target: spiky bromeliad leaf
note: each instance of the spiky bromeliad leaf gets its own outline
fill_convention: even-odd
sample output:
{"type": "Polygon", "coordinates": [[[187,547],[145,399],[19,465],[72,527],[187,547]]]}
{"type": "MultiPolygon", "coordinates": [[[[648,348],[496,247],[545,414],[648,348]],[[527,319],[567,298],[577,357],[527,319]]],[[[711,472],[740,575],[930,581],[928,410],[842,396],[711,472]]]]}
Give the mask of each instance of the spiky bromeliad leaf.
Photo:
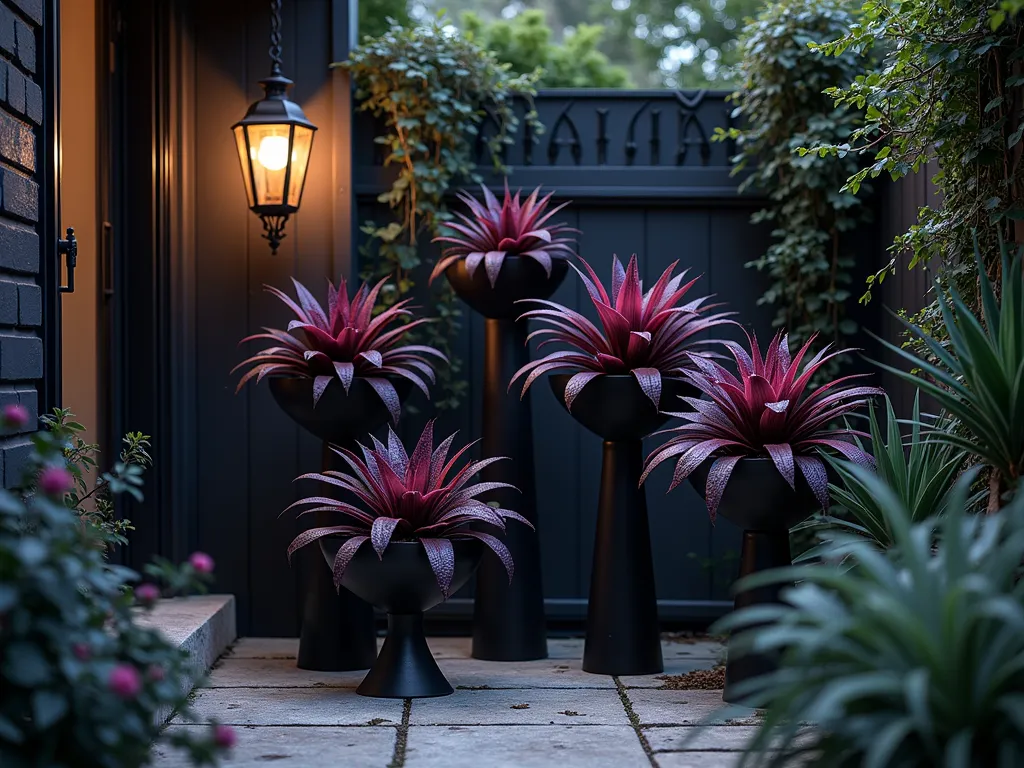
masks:
{"type": "Polygon", "coordinates": [[[575,311],[551,301],[537,299],[523,300],[541,307],[523,313],[519,319],[535,318],[549,326],[532,332],[528,338],[548,337],[538,344],[538,349],[555,342],[570,348],[552,352],[523,366],[513,377],[509,386],[524,375],[523,395],[542,374],[563,370],[577,371],[566,387],[566,406],[571,410],[573,401],[587,383],[602,374],[632,374],[655,406],[659,408],[663,376],[680,376],[684,368],[691,367],[690,354],[698,344],[714,343],[695,338],[701,333],[716,326],[734,322],[726,318],[733,313],[711,313],[719,304],[705,304],[709,297],[702,297],[679,305],[697,278],[683,284],[687,270],[673,276],[678,261],[672,263],[645,294],[640,276],[637,256],[633,255],[625,269],[614,255],[611,290],[607,291],[589,264],[580,257],[584,272],[572,265],[583,282],[599,317],[600,327],[575,311]]]}
{"type": "Polygon", "coordinates": [[[539,199],[540,188],[535,189],[524,201],[520,201],[521,190],[511,195],[506,179],[503,199],[500,203],[486,186],[482,186],[483,204],[462,190],[457,195],[469,208],[469,215],[455,210],[458,221],[448,221],[443,226],[451,231],[432,240],[447,244],[442,257],[437,263],[430,277],[431,282],[458,260],[465,259],[468,272],[472,277],[483,262],[490,285],[495,286],[502,265],[506,256],[525,256],[538,262],[550,277],[553,258],[564,258],[572,253],[572,239],[561,236],[576,231],[563,223],[553,224],[548,223],[552,217],[569,203],[563,203],[548,211],[548,206],[553,192],[539,199]]]}
{"type": "Polygon", "coordinates": [[[498,488],[513,488],[510,484],[495,482],[471,482],[478,471],[503,458],[489,458],[464,464],[461,469],[455,470],[456,463],[473,444],[465,446],[448,458],[455,434],[433,448],[433,420],[427,423],[410,456],[390,427],[387,445],[373,438],[373,448],[360,445],[361,456],[346,449],[332,448],[348,465],[350,472],[329,471],[305,474],[297,479],[317,480],[339,489],[350,498],[346,501],[321,496],[309,497],[296,502],[287,508],[306,507],[299,514],[314,512],[335,512],[347,519],[344,525],[320,527],[300,533],[287,549],[289,557],[298,549],[327,536],[343,536],[348,539],[339,552],[333,568],[335,585],[339,588],[347,565],[358,549],[368,542],[380,557],[392,541],[420,541],[443,594],[447,599],[454,570],[453,540],[478,539],[493,551],[503,563],[511,581],[514,565],[509,551],[498,537],[471,529],[472,523],[486,523],[505,531],[505,520],[510,519],[533,526],[517,512],[490,506],[475,497],[498,488]]]}
{"type": "Polygon", "coordinates": [[[276,288],[264,285],[264,289],[282,301],[296,316],[285,330],[267,328],[242,340],[240,344],[259,339],[271,341],[271,345],[240,363],[231,372],[250,366],[239,382],[235,393],[253,377],[258,382],[267,376],[313,378],[313,402],[315,406],[328,386],[342,386],[347,393],[355,376],[364,378],[381,398],[396,423],[400,414],[400,400],[391,379],[396,377],[410,381],[429,398],[428,382],[434,383],[433,365],[428,355],[447,362],[447,358],[434,347],[402,343],[412,329],[431,320],[423,317],[405,322],[413,313],[408,300],[400,301],[374,316],[378,296],[387,278],[372,287],[365,283],[349,298],[346,280],[342,279],[338,288],[328,280],[328,307],[327,312],[305,287],[293,278],[298,302],[276,288]]]}
{"type": "Polygon", "coordinates": [[[712,518],[739,457],[769,457],[790,486],[794,488],[797,469],[806,479],[824,509],[829,505],[825,467],[819,455],[822,448],[830,449],[858,464],[871,464],[872,458],[854,439],[867,433],[829,426],[884,391],[876,387],[849,385],[863,374],[845,376],[809,391],[809,383],[816,372],[829,360],[849,350],[830,353],[828,345],[800,368],[814,340],[813,336],[791,357],[786,335],[776,334],[763,358],[755,337],[747,335],[750,351],[733,342],[723,342],[735,360],[738,376],[708,357],[689,354],[697,370],[685,370],[685,376],[709,399],[683,398],[694,411],[672,414],[688,423],[657,434],[677,434],[647,456],[641,482],[661,463],[672,458],[677,462],[669,490],[673,489],[709,457],[715,457],[707,481],[706,500],[712,518]]]}
{"type": "Polygon", "coordinates": [[[1013,768],[1024,763],[1024,583],[1021,579],[1021,554],[1024,550],[1024,493],[993,516],[966,514],[974,470],[959,479],[950,493],[943,518],[914,524],[897,493],[879,475],[854,465],[849,472],[876,498],[894,545],[885,554],[863,537],[837,543],[834,555],[814,564],[762,572],[736,585],[742,589],[799,582],[783,592],[784,604],[737,610],[711,630],[733,633],[729,653],[780,652],[779,669],[748,681],[735,691],[745,704],[766,710],[764,719],[740,766],[814,765],[823,766],[1013,768]],[[809,732],[801,726],[809,722],[816,726],[809,732]]]}
{"type": "MultiPolygon", "coordinates": [[[[914,524],[940,516],[944,511],[959,470],[963,467],[966,455],[959,447],[922,436],[923,425],[919,390],[915,396],[909,439],[904,438],[890,400],[886,397],[886,429],[880,426],[873,403],[869,407],[870,449],[878,476],[898,498],[914,524]]],[[[852,515],[852,521],[828,517],[811,525],[837,526],[865,537],[884,549],[893,545],[893,536],[880,501],[874,493],[874,484],[866,485],[860,481],[861,476],[848,461],[827,456],[841,482],[829,486],[832,500],[852,515]]],[[[926,422],[934,427],[949,426],[948,421],[933,420],[926,422]]]]}
{"type": "Polygon", "coordinates": [[[1023,248],[1014,255],[1005,243],[1001,244],[1001,292],[998,300],[986,272],[976,240],[975,251],[978,268],[983,318],[975,317],[953,286],[936,285],[937,300],[949,338],[948,348],[944,346],[919,327],[900,318],[910,333],[924,344],[937,362],[926,360],[899,346],[883,341],[888,350],[911,362],[919,374],[885,365],[881,367],[912,383],[934,398],[940,407],[957,419],[966,436],[949,430],[929,430],[929,437],[955,445],[991,468],[989,510],[998,509],[1006,492],[1016,488],[1024,470],[1024,281],[1022,277],[1023,248]]]}

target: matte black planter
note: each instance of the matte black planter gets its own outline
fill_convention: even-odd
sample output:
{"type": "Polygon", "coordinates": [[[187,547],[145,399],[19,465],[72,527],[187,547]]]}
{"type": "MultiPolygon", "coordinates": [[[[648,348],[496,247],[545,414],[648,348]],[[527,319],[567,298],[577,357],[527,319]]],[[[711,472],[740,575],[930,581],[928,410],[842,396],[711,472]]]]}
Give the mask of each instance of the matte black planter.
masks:
{"type": "MultiPolygon", "coordinates": [[[[521,492],[504,489],[487,495],[487,499],[519,512],[537,527],[535,476],[530,392],[521,399],[517,390],[508,392],[508,384],[515,372],[529,361],[527,323],[516,323],[514,318],[531,307],[514,303],[523,298],[548,298],[563,280],[569,267],[564,259],[554,259],[550,279],[541,266],[528,257],[506,257],[493,288],[482,264],[471,279],[462,260],[451,265],[445,273],[457,294],[486,318],[482,442],[482,456],[508,456],[512,461],[499,462],[481,471],[481,480],[509,482],[521,492]]],[[[525,526],[510,524],[503,538],[515,561],[515,578],[510,585],[504,568],[496,557],[485,557],[478,572],[474,605],[472,657],[495,661],[517,661],[547,658],[547,647],[538,534],[525,526]]]]}
{"type": "MultiPolygon", "coordinates": [[[[716,513],[743,529],[740,565],[740,578],[763,570],[789,566],[792,562],[788,530],[812,514],[819,505],[810,487],[800,472],[796,471],[796,490],[790,487],[769,457],[743,458],[735,466],[716,513]]],[[[723,699],[727,702],[738,703],[734,691],[737,684],[774,670],[778,663],[773,654],[746,654],[734,658],[730,652],[726,667],[726,679],[723,699]]],[[[735,610],[756,604],[782,603],[780,595],[787,585],[777,584],[737,593],[734,602],[735,610]]],[[[708,459],[690,475],[690,480],[698,492],[704,497],[707,478],[713,459],[708,459]]]]}
{"type": "MultiPolygon", "coordinates": [[[[586,428],[604,439],[600,494],[588,606],[586,638],[582,667],[585,672],[610,675],[642,675],[663,672],[655,583],[645,489],[639,485],[643,462],[642,438],[662,425],[669,417],[658,412],[632,375],[604,375],[591,380],[575,399],[570,414],[586,428]]],[[[693,395],[696,390],[683,381],[664,379],[660,407],[679,410],[677,395],[693,395]]],[[[556,397],[564,404],[564,393],[571,374],[552,375],[549,381],[556,397]]]]}
{"type": "MultiPolygon", "coordinates": [[[[338,593],[333,585],[330,571],[323,568],[319,557],[303,548],[295,554],[299,574],[298,595],[301,607],[301,627],[297,666],[303,670],[336,671],[366,669],[372,665],[377,654],[375,621],[372,606],[347,592],[338,593]]],[[[323,441],[322,470],[337,468],[340,459],[328,449],[328,443],[352,448],[356,440],[365,441],[369,433],[391,420],[389,412],[370,385],[360,378],[355,378],[347,395],[338,381],[329,385],[314,409],[312,398],[312,379],[288,378],[270,378],[270,389],[278,405],[299,425],[323,441]]],[[[338,524],[338,520],[327,513],[318,512],[312,514],[314,526],[338,524]]],[[[409,393],[409,381],[394,381],[400,400],[409,393]]]]}
{"type": "MultiPolygon", "coordinates": [[[[439,668],[427,644],[423,629],[423,612],[442,602],[443,597],[422,545],[418,542],[391,542],[380,559],[368,541],[359,549],[344,573],[342,585],[369,603],[388,613],[388,634],[375,663],[356,690],[359,695],[382,698],[420,698],[450,695],[453,689],[439,668]]],[[[484,545],[476,540],[453,541],[455,555],[451,594],[466,584],[480,563],[484,545]]],[[[321,538],[321,550],[331,565],[345,538],[321,538]]]]}

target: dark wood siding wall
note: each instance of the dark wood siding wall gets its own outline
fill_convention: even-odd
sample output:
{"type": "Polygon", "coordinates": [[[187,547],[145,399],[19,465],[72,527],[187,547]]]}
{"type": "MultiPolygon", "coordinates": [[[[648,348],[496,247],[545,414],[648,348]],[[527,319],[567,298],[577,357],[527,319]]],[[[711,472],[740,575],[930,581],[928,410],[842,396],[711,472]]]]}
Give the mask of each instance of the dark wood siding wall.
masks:
{"type": "MultiPolygon", "coordinates": [[[[33,429],[41,406],[47,407],[45,392],[40,404],[40,390],[44,372],[43,312],[45,286],[50,307],[57,301],[55,284],[46,282],[52,271],[44,269],[40,233],[47,225],[45,213],[50,198],[40,193],[52,153],[46,142],[43,79],[46,72],[43,0],[1,0],[0,5],[0,407],[19,403],[27,408],[31,418],[27,429],[33,429]]],[[[32,446],[27,434],[7,437],[0,442],[0,480],[6,488],[19,483],[32,446]]]]}
{"type": "MultiPolygon", "coordinates": [[[[265,385],[248,387],[236,396],[229,369],[244,357],[237,340],[265,325],[282,327],[289,314],[261,285],[287,286],[292,275],[319,293],[326,278],[355,274],[353,224],[380,214],[375,198],[389,180],[376,161],[372,122],[360,119],[351,138],[349,84],[327,64],[346,55],[348,0],[308,0],[284,5],[284,70],[296,83],[294,96],[318,128],[303,204],[277,257],[270,254],[258,220],[246,208],[230,127],[259,95],[257,81],[267,73],[268,13],[263,0],[165,1],[154,6],[172,11],[135,17],[143,32],[123,31],[121,44],[141,51],[131,68],[142,92],[149,72],[156,71],[159,110],[145,117],[125,107],[133,131],[149,130],[164,162],[152,169],[138,159],[152,149],[146,135],[133,168],[146,177],[121,195],[136,204],[139,216],[124,215],[123,227],[143,229],[118,245],[116,280],[129,324],[119,336],[134,362],[120,365],[127,407],[120,428],[152,431],[157,462],[147,503],[129,512],[140,526],[132,558],[139,563],[155,551],[179,558],[198,547],[217,560],[218,589],[238,596],[240,632],[261,635],[292,635],[297,629],[295,577],[283,554],[296,524],[277,515],[302,492],[292,479],[320,465],[320,446],[281,414],[265,385]],[[156,340],[154,349],[143,348],[143,337],[156,340]]],[[[639,254],[648,283],[673,260],[703,276],[695,292],[717,294],[766,340],[772,311],[757,305],[764,279],[744,264],[764,251],[770,233],[748,222],[760,200],[736,194],[738,179],[729,175],[729,145],[709,141],[713,128],[729,123],[722,93],[544,92],[536,103],[546,130],[536,143],[520,141],[509,149],[510,185],[531,189],[540,183],[574,202],[565,215],[580,230],[579,253],[605,275],[612,255],[639,254]]],[[[556,402],[543,381],[533,393],[545,591],[551,619],[579,620],[585,613],[600,463],[600,441],[579,428],[556,402]]],[[[727,588],[736,571],[739,532],[723,520],[712,528],[702,503],[689,485],[665,496],[669,471],[654,473],[648,488],[662,617],[668,620],[705,619],[727,608],[727,588]]],[[[461,410],[443,415],[441,426],[472,440],[480,435],[482,321],[467,312],[457,348],[467,367],[471,390],[461,410]]],[[[569,277],[554,299],[590,312],[577,279],[569,277]]],[[[865,273],[878,263],[879,241],[863,237],[865,273]]],[[[439,610],[439,615],[468,615],[467,592],[439,610]]],[[[414,400],[420,414],[405,419],[402,431],[414,433],[430,411],[414,400]]],[[[878,304],[863,313],[867,324],[877,328],[878,304]]],[[[138,95],[135,110],[150,103],[138,95]]],[[[142,5],[123,2],[126,12],[142,5]]]]}

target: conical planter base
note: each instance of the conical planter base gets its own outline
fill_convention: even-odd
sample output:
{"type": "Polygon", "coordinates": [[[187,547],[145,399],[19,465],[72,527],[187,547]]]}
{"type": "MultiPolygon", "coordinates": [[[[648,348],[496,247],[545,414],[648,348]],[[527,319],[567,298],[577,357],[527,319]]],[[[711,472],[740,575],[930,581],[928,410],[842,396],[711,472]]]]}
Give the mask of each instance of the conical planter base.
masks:
{"type": "MultiPolygon", "coordinates": [[[[604,439],[601,481],[582,668],[589,673],[609,675],[647,675],[664,671],[645,490],[639,483],[642,470],[642,438],[662,425],[667,420],[642,391],[634,377],[605,375],[591,380],[575,399],[570,413],[585,427],[604,439]]],[[[662,406],[676,408],[677,396],[693,394],[693,388],[679,380],[663,381],[662,406]]],[[[549,380],[556,397],[564,404],[564,393],[571,374],[552,375],[549,380]]]]}
{"type": "MultiPolygon", "coordinates": [[[[717,510],[717,514],[743,528],[740,564],[740,578],[765,570],[790,566],[792,562],[789,537],[789,530],[814,512],[819,505],[811,489],[798,470],[795,490],[790,487],[769,458],[744,458],[735,466],[717,510]]],[[[778,660],[774,654],[734,653],[741,636],[730,637],[723,699],[730,703],[743,703],[735,691],[743,682],[777,669],[778,660]]],[[[782,603],[780,595],[787,585],[778,584],[739,592],[733,604],[736,610],[753,605],[782,603]]],[[[691,482],[701,495],[705,495],[707,477],[714,459],[708,459],[690,475],[691,482]]]]}
{"type": "MultiPolygon", "coordinates": [[[[318,671],[348,671],[370,668],[377,656],[375,619],[372,606],[346,591],[339,594],[334,588],[330,572],[313,552],[301,549],[293,557],[299,574],[298,595],[301,612],[300,641],[297,662],[299,668],[318,671]]],[[[328,443],[353,448],[356,440],[365,441],[370,432],[390,421],[390,413],[370,385],[360,378],[355,378],[347,395],[338,381],[329,385],[314,408],[312,398],[312,379],[270,378],[270,388],[276,402],[296,423],[324,442],[322,470],[335,469],[340,461],[328,448],[328,443]]],[[[337,518],[319,512],[312,515],[312,526],[338,524],[337,518]]],[[[395,381],[396,390],[403,401],[409,391],[409,382],[395,381]]]]}
{"type": "MultiPolygon", "coordinates": [[[[550,277],[539,264],[528,257],[507,256],[492,287],[482,264],[471,277],[463,260],[452,264],[445,273],[455,292],[486,319],[481,456],[507,456],[511,461],[498,462],[481,471],[481,480],[507,482],[519,489],[519,493],[506,489],[491,493],[485,498],[517,511],[537,527],[531,400],[529,391],[523,398],[507,389],[513,374],[529,361],[527,323],[516,323],[514,319],[530,307],[515,302],[525,298],[547,298],[555,291],[569,270],[565,259],[555,259],[550,277]]],[[[515,577],[510,585],[506,571],[496,557],[485,556],[478,572],[474,605],[472,657],[492,661],[523,661],[547,658],[547,647],[538,533],[524,526],[510,526],[503,536],[515,562],[515,577]]]]}
{"type": "MultiPolygon", "coordinates": [[[[367,541],[357,552],[346,569],[342,581],[343,587],[388,613],[388,635],[374,664],[355,692],[361,695],[379,698],[425,698],[449,695],[454,690],[438,666],[427,644],[423,629],[423,613],[444,600],[422,545],[417,542],[391,542],[380,559],[367,541]]],[[[483,550],[483,544],[476,540],[454,541],[454,571],[450,590],[452,594],[467,583],[479,565],[483,550]]],[[[321,539],[321,549],[329,565],[333,563],[344,538],[321,539]]]]}

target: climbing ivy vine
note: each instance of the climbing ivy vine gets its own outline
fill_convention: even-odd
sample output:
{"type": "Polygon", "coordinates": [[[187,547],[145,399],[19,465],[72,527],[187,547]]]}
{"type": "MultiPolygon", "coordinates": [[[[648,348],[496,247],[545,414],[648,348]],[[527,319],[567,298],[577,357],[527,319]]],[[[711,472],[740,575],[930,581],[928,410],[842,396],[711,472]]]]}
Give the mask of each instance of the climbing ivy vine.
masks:
{"type": "MultiPolygon", "coordinates": [[[[735,140],[738,151],[733,172],[750,171],[740,188],[758,187],[767,197],[770,203],[751,218],[754,223],[770,222],[774,241],[763,255],[746,265],[769,274],[772,282],[758,302],[775,307],[774,325],[786,328],[796,344],[817,332],[826,341],[840,342],[857,331],[857,324],[846,315],[854,262],[851,233],[869,219],[869,210],[852,191],[839,191],[848,177],[859,171],[857,156],[848,153],[838,161],[813,154],[800,155],[797,150],[805,146],[845,142],[861,123],[860,112],[834,107],[832,98],[822,93],[831,86],[850,84],[861,70],[853,51],[835,57],[810,47],[809,43],[833,40],[848,33],[854,21],[845,4],[837,0],[783,0],[769,4],[743,31],[740,41],[742,57],[736,72],[741,87],[729,97],[736,106],[733,115],[740,127],[716,130],[716,140],[735,140]]],[[[821,375],[834,376],[834,369],[821,375]]]]}
{"type": "MultiPolygon", "coordinates": [[[[1022,159],[1024,127],[1024,28],[1019,15],[1021,0],[872,0],[862,5],[860,22],[834,40],[815,47],[815,51],[839,58],[877,53],[878,65],[863,70],[854,81],[828,90],[837,105],[865,111],[865,120],[848,138],[806,145],[820,156],[864,157],[864,165],[849,177],[843,191],[856,193],[866,181],[885,173],[895,180],[923,169],[934,159],[940,171],[933,178],[942,203],[921,208],[917,223],[893,242],[889,265],[868,278],[868,289],[861,301],[869,301],[873,287],[895,271],[901,259],[911,268],[931,264],[942,281],[956,284],[964,297],[977,297],[973,239],[976,232],[989,274],[998,285],[999,239],[1023,241],[1020,223],[1024,218],[1024,166],[1022,159]]],[[[937,304],[933,303],[914,319],[938,339],[946,338],[937,304]]]]}
{"type": "Polygon", "coordinates": [[[414,294],[439,321],[425,326],[424,340],[442,350],[452,360],[449,368],[440,370],[433,400],[438,410],[457,408],[469,384],[461,374],[463,363],[453,353],[453,340],[460,326],[461,311],[446,281],[436,281],[434,291],[419,283],[424,261],[432,261],[438,251],[429,242],[449,216],[444,199],[453,185],[482,181],[476,171],[478,146],[485,150],[496,170],[503,171],[500,152],[520,126],[514,100],[522,96],[528,104],[524,119],[538,134],[541,129],[532,106],[536,74],[514,75],[486,49],[459,35],[440,17],[410,29],[391,20],[388,30],[379,37],[368,39],[352,53],[349,61],[334,65],[347,68],[357,89],[358,109],[379,118],[380,128],[375,140],[384,150],[384,167],[395,170],[394,182],[377,200],[388,205],[395,217],[389,222],[365,221],[360,228],[368,238],[362,249],[362,271],[365,279],[395,276],[390,292],[382,297],[386,306],[414,294]]]}

